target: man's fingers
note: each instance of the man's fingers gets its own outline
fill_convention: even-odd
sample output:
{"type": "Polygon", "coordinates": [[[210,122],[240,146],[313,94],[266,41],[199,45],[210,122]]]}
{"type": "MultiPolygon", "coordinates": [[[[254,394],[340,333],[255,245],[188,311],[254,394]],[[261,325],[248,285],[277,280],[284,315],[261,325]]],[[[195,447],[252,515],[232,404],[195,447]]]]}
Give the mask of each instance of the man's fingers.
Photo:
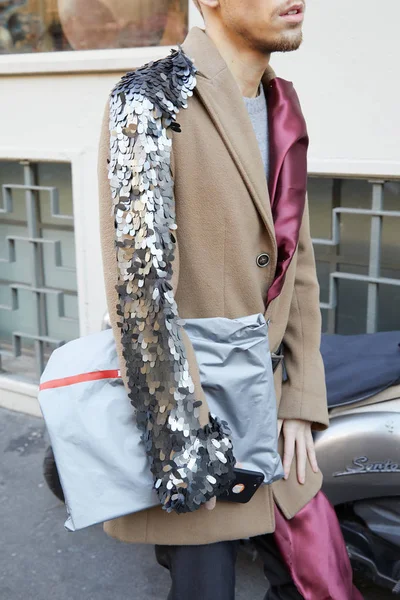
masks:
{"type": "MultiPolygon", "coordinates": [[[[216,507],[216,501],[217,501],[216,497],[213,497],[213,498],[206,502],[204,505],[206,509],[211,511],[212,510],[216,507]]],[[[235,465],[236,468],[242,468],[243,465],[239,462],[238,461],[235,465]]]]}
{"type": "Polygon", "coordinates": [[[307,452],[304,434],[302,432],[296,440],[296,447],[297,469],[297,475],[299,483],[303,484],[305,483],[306,471],[307,452]]]}
{"type": "MultiPolygon", "coordinates": [[[[216,506],[216,497],[213,497],[212,499],[206,502],[204,506],[205,506],[207,510],[213,510],[216,506]]],[[[236,462],[235,467],[237,468],[241,468],[243,467],[242,463],[238,462],[236,462]]]]}
{"type": "MultiPolygon", "coordinates": [[[[304,484],[306,479],[307,460],[309,460],[311,466],[314,472],[318,474],[319,470],[311,428],[311,423],[307,421],[295,419],[284,419],[283,424],[284,448],[283,464],[285,479],[289,476],[294,456],[296,452],[297,476],[299,483],[304,484]]],[[[282,427],[282,421],[278,419],[278,432],[282,427]]]]}
{"type": "Polygon", "coordinates": [[[307,430],[306,435],[306,445],[308,457],[309,460],[312,468],[315,473],[319,472],[318,462],[317,461],[314,442],[312,435],[311,428],[307,430]]]}
{"type": "Polygon", "coordinates": [[[284,439],[284,455],[283,459],[284,479],[288,479],[290,472],[291,466],[293,461],[295,448],[295,438],[291,432],[285,432],[284,439]]]}
{"type": "Polygon", "coordinates": [[[205,503],[205,508],[208,510],[213,510],[215,508],[216,504],[216,497],[213,497],[213,498],[205,503]]]}

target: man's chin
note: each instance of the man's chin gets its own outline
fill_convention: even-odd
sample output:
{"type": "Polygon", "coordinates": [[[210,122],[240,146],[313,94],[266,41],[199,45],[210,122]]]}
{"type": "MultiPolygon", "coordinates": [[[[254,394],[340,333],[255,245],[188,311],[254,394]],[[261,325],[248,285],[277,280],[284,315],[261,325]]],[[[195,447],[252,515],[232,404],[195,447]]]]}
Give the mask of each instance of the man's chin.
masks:
{"type": "Polygon", "coordinates": [[[276,40],[274,43],[270,43],[268,50],[270,53],[279,52],[289,52],[293,51],[298,50],[302,43],[303,39],[303,35],[301,30],[297,32],[291,32],[290,34],[282,36],[281,38],[276,40]]]}

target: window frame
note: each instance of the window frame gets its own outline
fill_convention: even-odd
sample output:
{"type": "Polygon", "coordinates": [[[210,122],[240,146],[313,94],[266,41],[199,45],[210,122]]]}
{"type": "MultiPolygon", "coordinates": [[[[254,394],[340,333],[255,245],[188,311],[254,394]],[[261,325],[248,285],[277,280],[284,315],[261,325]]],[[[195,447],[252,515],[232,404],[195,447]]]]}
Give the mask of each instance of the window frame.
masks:
{"type": "MultiPolygon", "coordinates": [[[[318,173],[308,172],[308,179],[331,180],[334,185],[330,192],[330,215],[331,221],[330,232],[320,237],[314,237],[312,227],[311,232],[317,266],[324,264],[328,265],[328,299],[320,302],[320,307],[326,318],[326,330],[323,325],[323,332],[330,334],[346,334],[346,331],[338,331],[337,325],[341,304],[339,289],[340,282],[357,282],[361,285],[367,285],[365,330],[357,333],[375,333],[379,330],[379,288],[383,285],[390,286],[391,289],[400,287],[400,280],[398,276],[385,276],[382,272],[391,268],[384,264],[382,253],[384,245],[383,236],[383,218],[400,220],[400,209],[394,210],[385,207],[385,184],[391,182],[399,183],[399,177],[379,177],[368,175],[353,174],[338,175],[326,172],[318,173]],[[368,245],[365,262],[360,262],[359,257],[355,260],[342,252],[342,245],[344,241],[342,225],[342,216],[355,216],[359,214],[370,218],[368,237],[365,239],[368,245]],[[347,180],[365,182],[369,185],[370,203],[365,207],[342,204],[342,184],[347,180]],[[319,255],[318,249],[323,249],[319,255]]],[[[310,216],[314,208],[310,199],[310,216]]],[[[322,283],[319,279],[322,292],[322,283]]]]}
{"type": "MultiPolygon", "coordinates": [[[[60,73],[80,73],[113,72],[126,71],[140,66],[149,61],[159,59],[169,53],[170,47],[160,46],[151,46],[123,49],[114,49],[63,51],[36,53],[8,54],[0,55],[0,75],[32,75],[60,73]]],[[[202,18],[191,0],[187,0],[189,4],[189,28],[202,24],[202,18]]]]}

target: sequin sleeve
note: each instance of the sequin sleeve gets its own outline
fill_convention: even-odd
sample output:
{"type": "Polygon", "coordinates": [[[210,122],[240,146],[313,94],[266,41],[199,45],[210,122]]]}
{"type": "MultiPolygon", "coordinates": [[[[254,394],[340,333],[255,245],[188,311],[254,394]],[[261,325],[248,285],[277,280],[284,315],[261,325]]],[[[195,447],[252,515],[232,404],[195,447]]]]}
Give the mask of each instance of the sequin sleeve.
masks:
{"type": "Polygon", "coordinates": [[[171,172],[172,131],[179,132],[176,115],[184,107],[196,84],[194,66],[181,50],[172,52],[170,56],[126,75],[116,87],[110,97],[108,191],[112,199],[113,240],[116,275],[116,325],[124,362],[124,378],[151,465],[155,486],[164,510],[182,513],[195,510],[207,500],[224,492],[233,478],[234,460],[229,430],[226,425],[210,414],[205,426],[200,425],[201,389],[195,389],[191,364],[188,359],[187,340],[181,328],[172,282],[176,243],[173,178],[171,172]]]}

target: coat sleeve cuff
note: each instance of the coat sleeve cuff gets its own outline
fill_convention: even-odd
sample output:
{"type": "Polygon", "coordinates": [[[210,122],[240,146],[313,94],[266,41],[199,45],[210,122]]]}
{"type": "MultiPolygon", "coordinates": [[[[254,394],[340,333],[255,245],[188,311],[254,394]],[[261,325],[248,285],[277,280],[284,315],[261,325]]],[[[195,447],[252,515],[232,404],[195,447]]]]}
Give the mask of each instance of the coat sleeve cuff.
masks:
{"type": "Polygon", "coordinates": [[[278,419],[298,419],[311,422],[313,430],[325,430],[329,425],[329,415],[325,397],[316,397],[314,394],[299,390],[285,383],[282,390],[282,395],[278,411],[278,419]],[[305,398],[309,401],[304,402],[305,398]]]}

